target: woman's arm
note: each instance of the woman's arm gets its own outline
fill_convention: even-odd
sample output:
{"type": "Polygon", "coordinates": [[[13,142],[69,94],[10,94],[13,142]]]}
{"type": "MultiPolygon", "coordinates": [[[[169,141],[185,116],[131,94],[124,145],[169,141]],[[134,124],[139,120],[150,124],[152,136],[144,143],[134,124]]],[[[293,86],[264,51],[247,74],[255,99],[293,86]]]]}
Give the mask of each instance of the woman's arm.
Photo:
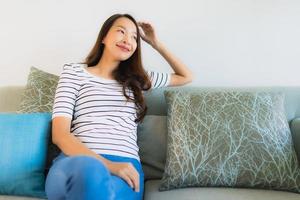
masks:
{"type": "Polygon", "coordinates": [[[91,156],[98,159],[102,161],[107,168],[111,162],[103,157],[95,153],[91,150],[86,147],[82,142],[77,139],[74,135],[70,133],[70,129],[71,119],[69,118],[59,116],[52,119],[52,142],[58,146],[61,151],[65,154],[69,156],[78,155],[84,155],[91,156]]]}
{"type": "Polygon", "coordinates": [[[153,27],[150,23],[142,22],[138,22],[138,25],[142,28],[141,35],[142,39],[150,45],[160,53],[165,59],[173,69],[175,73],[171,75],[171,80],[169,86],[178,86],[183,85],[189,83],[193,80],[193,75],[191,71],[174,55],[169,51],[157,37],[155,31],[153,27]]]}
{"type": "Polygon", "coordinates": [[[193,75],[191,71],[176,57],[159,41],[157,41],[153,46],[153,48],[157,50],[165,59],[173,69],[175,73],[171,75],[171,78],[169,86],[177,86],[186,84],[192,82],[193,78],[193,75]]]}

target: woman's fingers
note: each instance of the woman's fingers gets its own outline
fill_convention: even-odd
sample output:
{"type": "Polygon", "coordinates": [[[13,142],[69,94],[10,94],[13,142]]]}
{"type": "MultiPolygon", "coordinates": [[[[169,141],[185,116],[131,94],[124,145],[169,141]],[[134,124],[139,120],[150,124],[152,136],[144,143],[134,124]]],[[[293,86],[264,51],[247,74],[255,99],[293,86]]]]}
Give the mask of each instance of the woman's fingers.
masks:
{"type": "Polygon", "coordinates": [[[135,191],[138,192],[139,192],[139,184],[140,186],[139,179],[139,174],[131,163],[130,162],[129,167],[128,175],[133,183],[135,191]]]}
{"type": "Polygon", "coordinates": [[[140,184],[139,173],[136,178],[136,184],[135,191],[138,192],[140,191],[140,184]]]}
{"type": "Polygon", "coordinates": [[[123,174],[125,175],[122,175],[122,177],[128,184],[131,188],[134,188],[134,184],[130,177],[131,176],[126,175],[128,174],[123,174]]]}
{"type": "Polygon", "coordinates": [[[110,167],[110,171],[114,174],[120,177],[126,181],[130,187],[134,189],[137,192],[139,192],[140,187],[139,178],[139,174],[135,168],[132,164],[133,163],[113,163],[108,167],[110,167]]]}
{"type": "Polygon", "coordinates": [[[138,22],[138,25],[142,27],[142,28],[149,29],[151,28],[151,24],[146,22],[138,22]]]}
{"type": "Polygon", "coordinates": [[[132,176],[134,184],[135,188],[134,186],[136,192],[139,192],[139,184],[140,186],[139,179],[139,175],[136,171],[135,168],[132,174],[133,178],[132,176]]]}
{"type": "Polygon", "coordinates": [[[138,25],[143,25],[148,24],[148,23],[144,21],[140,21],[139,20],[138,25]]]}

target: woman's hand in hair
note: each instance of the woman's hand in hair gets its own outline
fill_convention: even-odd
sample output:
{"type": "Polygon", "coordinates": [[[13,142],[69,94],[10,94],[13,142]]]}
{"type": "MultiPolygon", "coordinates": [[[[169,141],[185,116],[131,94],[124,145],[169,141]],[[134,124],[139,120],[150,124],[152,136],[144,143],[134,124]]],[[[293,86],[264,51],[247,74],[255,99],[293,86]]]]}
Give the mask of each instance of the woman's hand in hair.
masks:
{"type": "Polygon", "coordinates": [[[140,178],[139,179],[139,174],[133,165],[129,162],[115,162],[111,161],[108,165],[108,168],[111,173],[123,179],[128,183],[131,188],[135,190],[135,192],[139,192],[139,188],[140,184],[139,182],[140,178]]]}
{"type": "Polygon", "coordinates": [[[153,47],[155,47],[158,42],[158,41],[155,31],[154,27],[148,22],[138,22],[139,27],[143,30],[141,31],[140,32],[141,38],[146,42],[153,47]]]}

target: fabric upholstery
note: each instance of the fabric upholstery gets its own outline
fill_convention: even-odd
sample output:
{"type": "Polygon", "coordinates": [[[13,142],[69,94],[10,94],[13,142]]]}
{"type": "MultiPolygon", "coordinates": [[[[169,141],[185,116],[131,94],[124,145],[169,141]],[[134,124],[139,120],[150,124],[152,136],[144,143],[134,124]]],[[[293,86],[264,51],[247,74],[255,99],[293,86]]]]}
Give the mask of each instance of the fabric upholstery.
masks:
{"type": "Polygon", "coordinates": [[[167,127],[166,116],[152,115],[146,115],[142,123],[139,124],[137,128],[137,141],[139,148],[139,153],[143,167],[144,172],[145,176],[145,180],[159,178],[161,178],[164,170],[165,161],[166,157],[165,152],[166,154],[166,147],[167,127]]]}
{"type": "Polygon", "coordinates": [[[270,190],[252,189],[230,188],[206,187],[196,187],[182,188],[174,190],[164,191],[163,192],[159,191],[159,187],[161,183],[161,180],[150,180],[145,182],[145,191],[144,200],[169,200],[167,199],[174,200],[300,200],[300,194],[288,192],[270,190]]]}

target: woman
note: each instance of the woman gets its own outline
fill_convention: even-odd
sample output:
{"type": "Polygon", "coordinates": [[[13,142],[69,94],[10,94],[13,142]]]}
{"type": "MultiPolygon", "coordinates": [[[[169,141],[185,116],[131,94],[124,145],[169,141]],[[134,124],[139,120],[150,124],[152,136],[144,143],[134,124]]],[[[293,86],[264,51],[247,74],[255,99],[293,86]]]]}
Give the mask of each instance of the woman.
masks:
{"type": "Polygon", "coordinates": [[[150,23],[141,22],[137,23],[133,17],[127,14],[115,14],[106,20],[102,27],[95,45],[84,63],[74,63],[64,65],[56,91],[52,116],[52,140],[61,150],[60,155],[54,159],[46,179],[45,189],[48,199],[77,199],[81,200],[108,199],[143,199],[144,177],[138,153],[137,138],[136,133],[137,125],[144,117],[147,109],[143,95],[143,91],[166,86],[178,86],[191,82],[192,74],[185,66],[166,49],[156,36],[154,29],[150,23]],[[140,37],[160,53],[167,61],[176,73],[173,74],[163,73],[144,70],[141,61],[140,37]]]}

